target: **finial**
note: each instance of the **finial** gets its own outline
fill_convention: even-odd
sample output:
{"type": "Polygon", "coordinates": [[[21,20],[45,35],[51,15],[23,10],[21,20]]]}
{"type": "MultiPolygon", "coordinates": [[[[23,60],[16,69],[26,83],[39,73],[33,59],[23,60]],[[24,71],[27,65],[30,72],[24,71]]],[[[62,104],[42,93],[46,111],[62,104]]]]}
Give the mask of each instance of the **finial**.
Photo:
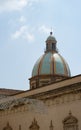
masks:
{"type": "Polygon", "coordinates": [[[54,34],[53,33],[52,30],[52,26],[51,29],[50,35],[54,34]]]}
{"type": "Polygon", "coordinates": [[[53,130],[54,127],[53,126],[52,120],[51,119],[50,126],[50,130],[53,130]]]}
{"type": "Polygon", "coordinates": [[[7,122],[7,126],[9,126],[9,122],[7,122]]]}
{"type": "Polygon", "coordinates": [[[52,128],[53,126],[52,119],[50,125],[52,128]]]}
{"type": "Polygon", "coordinates": [[[19,130],[21,130],[21,125],[19,125],[19,130]]]}
{"type": "Polygon", "coordinates": [[[50,32],[50,35],[52,35],[52,32],[50,32]]]}
{"type": "Polygon", "coordinates": [[[72,115],[71,111],[70,109],[69,113],[70,117],[72,115]]]}

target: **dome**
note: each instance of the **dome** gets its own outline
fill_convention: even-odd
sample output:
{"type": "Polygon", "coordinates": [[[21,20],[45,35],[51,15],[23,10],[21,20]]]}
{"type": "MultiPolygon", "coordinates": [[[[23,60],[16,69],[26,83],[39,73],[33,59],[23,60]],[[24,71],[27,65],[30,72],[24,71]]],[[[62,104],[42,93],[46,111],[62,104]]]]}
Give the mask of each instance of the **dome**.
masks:
{"type": "Polygon", "coordinates": [[[32,77],[40,75],[57,75],[68,76],[66,77],[72,76],[70,74],[70,70],[68,64],[67,63],[61,55],[55,52],[54,53],[50,52],[46,53],[39,58],[35,64],[33,68],[32,75],[32,77]]]}
{"type": "Polygon", "coordinates": [[[31,89],[39,87],[50,84],[50,83],[55,82],[59,80],[61,80],[67,78],[71,76],[69,67],[66,61],[65,60],[58,52],[56,45],[57,42],[54,36],[52,36],[52,31],[46,40],[46,49],[44,53],[36,62],[33,68],[32,73],[32,77],[30,79],[30,87],[31,89]]]}

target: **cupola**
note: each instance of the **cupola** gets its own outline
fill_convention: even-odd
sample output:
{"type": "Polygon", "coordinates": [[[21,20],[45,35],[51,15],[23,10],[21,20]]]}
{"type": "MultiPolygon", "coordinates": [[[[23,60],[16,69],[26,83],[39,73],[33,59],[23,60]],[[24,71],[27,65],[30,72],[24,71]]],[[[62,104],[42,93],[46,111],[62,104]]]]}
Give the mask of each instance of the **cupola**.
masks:
{"type": "Polygon", "coordinates": [[[57,52],[56,44],[57,42],[54,36],[52,36],[52,32],[50,32],[50,36],[46,39],[46,52],[50,52],[51,51],[52,52],[53,51],[57,52]]]}

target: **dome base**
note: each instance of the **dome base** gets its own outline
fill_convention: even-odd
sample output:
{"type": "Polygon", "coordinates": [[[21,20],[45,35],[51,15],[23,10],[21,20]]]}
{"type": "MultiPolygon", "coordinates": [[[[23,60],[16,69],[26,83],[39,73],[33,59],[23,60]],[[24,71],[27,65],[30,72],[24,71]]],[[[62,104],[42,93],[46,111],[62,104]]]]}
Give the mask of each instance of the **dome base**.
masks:
{"type": "Polygon", "coordinates": [[[35,76],[29,79],[30,81],[30,89],[34,89],[37,88],[48,85],[57,81],[64,80],[62,79],[70,78],[68,76],[60,75],[38,75],[40,76],[35,76]]]}

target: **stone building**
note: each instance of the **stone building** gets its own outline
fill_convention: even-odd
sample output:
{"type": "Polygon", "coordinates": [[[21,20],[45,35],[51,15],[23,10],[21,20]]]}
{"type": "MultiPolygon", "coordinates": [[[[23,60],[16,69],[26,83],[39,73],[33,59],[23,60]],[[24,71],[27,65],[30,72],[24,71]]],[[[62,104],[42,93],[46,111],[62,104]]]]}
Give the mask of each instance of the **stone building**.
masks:
{"type": "Polygon", "coordinates": [[[71,77],[71,75],[69,67],[67,63],[63,57],[59,54],[57,47],[57,42],[55,38],[52,34],[52,31],[49,36],[46,40],[46,49],[44,53],[36,62],[33,68],[32,73],[32,77],[28,80],[30,80],[30,89],[26,91],[1,89],[0,92],[0,130],[51,130],[80,130],[81,128],[81,111],[80,113],[81,107],[81,75],[79,75],[71,77]]]}

